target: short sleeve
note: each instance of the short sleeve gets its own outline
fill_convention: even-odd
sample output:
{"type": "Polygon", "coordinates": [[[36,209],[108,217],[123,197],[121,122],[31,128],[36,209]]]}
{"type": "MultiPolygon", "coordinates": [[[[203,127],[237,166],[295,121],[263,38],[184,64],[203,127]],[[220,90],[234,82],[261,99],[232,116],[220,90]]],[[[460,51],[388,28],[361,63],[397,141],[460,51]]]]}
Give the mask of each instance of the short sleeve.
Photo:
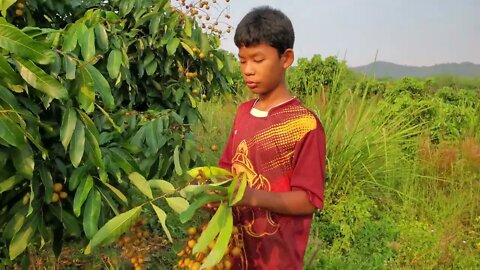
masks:
{"type": "Polygon", "coordinates": [[[292,190],[302,190],[306,191],[309,199],[313,205],[319,209],[323,208],[324,198],[325,172],[326,155],[325,136],[324,130],[317,118],[317,127],[313,130],[309,131],[297,144],[294,151],[293,169],[290,183],[292,190]]]}

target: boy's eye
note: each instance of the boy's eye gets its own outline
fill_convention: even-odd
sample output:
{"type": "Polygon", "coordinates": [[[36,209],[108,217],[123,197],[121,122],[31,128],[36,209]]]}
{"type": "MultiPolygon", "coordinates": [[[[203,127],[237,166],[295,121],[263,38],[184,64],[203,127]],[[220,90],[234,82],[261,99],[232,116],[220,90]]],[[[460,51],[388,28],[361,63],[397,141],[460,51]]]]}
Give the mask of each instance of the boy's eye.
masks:
{"type": "Polygon", "coordinates": [[[264,59],[254,59],[255,64],[256,63],[260,63],[263,62],[264,59]]]}

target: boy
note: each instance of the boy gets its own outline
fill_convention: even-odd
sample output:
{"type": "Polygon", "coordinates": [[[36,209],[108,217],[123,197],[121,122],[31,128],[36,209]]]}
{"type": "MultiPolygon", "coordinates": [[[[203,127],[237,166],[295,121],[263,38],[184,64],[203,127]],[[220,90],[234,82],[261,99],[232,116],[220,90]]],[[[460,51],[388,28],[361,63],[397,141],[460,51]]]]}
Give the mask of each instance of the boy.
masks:
{"type": "Polygon", "coordinates": [[[243,248],[241,259],[236,262],[236,268],[245,269],[302,269],[304,255],[314,211],[323,207],[325,164],[325,137],[323,127],[315,115],[303,107],[297,99],[291,95],[286,85],[285,76],[286,70],[292,63],[294,59],[293,45],[294,41],[294,32],[291,22],[281,11],[266,7],[261,7],[252,10],[242,19],[236,30],[234,40],[239,50],[239,57],[242,74],[247,85],[259,98],[241,104],[238,109],[230,136],[218,165],[229,170],[236,175],[243,174],[247,176],[248,186],[241,201],[236,205],[235,220],[241,235],[240,244],[243,248]]]}

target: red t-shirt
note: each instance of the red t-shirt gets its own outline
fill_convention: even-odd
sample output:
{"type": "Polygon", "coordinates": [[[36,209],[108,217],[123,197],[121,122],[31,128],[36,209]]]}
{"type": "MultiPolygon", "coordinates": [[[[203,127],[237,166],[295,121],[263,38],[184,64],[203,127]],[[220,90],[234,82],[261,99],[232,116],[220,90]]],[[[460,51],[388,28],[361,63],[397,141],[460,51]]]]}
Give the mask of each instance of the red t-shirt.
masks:
{"type": "MultiPolygon", "coordinates": [[[[230,170],[235,174],[243,173],[247,175],[248,183],[250,187],[273,192],[283,192],[295,190],[305,190],[312,204],[319,208],[323,208],[325,167],[325,136],[323,128],[315,114],[303,107],[297,98],[293,99],[271,109],[266,117],[255,117],[250,112],[256,100],[251,100],[240,105],[227,144],[219,162],[219,166],[230,170]]],[[[243,247],[243,253],[240,264],[236,263],[236,269],[302,269],[304,255],[312,221],[312,215],[284,215],[275,213],[259,208],[237,208],[235,212],[235,221],[240,230],[241,239],[237,239],[243,247]]]]}

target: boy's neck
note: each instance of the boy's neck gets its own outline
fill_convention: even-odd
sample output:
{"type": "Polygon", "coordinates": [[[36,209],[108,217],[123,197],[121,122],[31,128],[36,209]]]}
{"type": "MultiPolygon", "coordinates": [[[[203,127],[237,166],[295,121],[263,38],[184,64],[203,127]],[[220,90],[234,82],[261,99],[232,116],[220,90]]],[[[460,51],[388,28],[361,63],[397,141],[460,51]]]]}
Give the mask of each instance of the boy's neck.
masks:
{"type": "Polygon", "coordinates": [[[268,111],[273,107],[286,101],[287,101],[292,98],[292,96],[285,84],[282,84],[276,89],[265,94],[259,94],[258,96],[258,100],[255,105],[255,108],[262,111],[268,111]]]}

